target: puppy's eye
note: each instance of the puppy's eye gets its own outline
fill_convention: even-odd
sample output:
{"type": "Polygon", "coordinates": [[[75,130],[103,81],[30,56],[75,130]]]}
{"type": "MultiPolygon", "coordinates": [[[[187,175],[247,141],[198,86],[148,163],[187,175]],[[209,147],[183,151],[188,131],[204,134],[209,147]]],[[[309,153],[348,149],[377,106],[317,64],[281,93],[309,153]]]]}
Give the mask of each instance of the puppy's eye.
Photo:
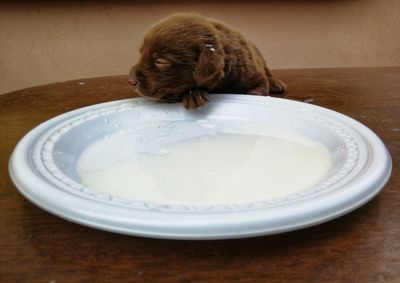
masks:
{"type": "Polygon", "coordinates": [[[171,66],[171,62],[168,60],[163,58],[159,58],[155,60],[155,65],[159,70],[163,71],[167,69],[171,66]]]}

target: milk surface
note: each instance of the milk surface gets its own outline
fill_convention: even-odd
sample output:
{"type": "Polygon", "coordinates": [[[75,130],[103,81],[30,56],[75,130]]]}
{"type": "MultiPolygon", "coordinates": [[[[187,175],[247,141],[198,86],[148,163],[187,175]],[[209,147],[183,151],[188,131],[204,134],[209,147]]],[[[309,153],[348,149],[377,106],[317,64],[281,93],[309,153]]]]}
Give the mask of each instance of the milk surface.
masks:
{"type": "Polygon", "coordinates": [[[288,195],[308,189],[319,183],[326,175],[329,170],[331,160],[329,152],[320,144],[297,134],[280,132],[267,136],[246,134],[224,133],[191,137],[157,146],[147,144],[147,149],[143,151],[143,144],[139,146],[133,137],[127,133],[119,133],[98,141],[85,150],[78,161],[77,170],[82,184],[95,190],[128,199],[167,204],[202,205],[245,203],[276,198],[288,195]]]}

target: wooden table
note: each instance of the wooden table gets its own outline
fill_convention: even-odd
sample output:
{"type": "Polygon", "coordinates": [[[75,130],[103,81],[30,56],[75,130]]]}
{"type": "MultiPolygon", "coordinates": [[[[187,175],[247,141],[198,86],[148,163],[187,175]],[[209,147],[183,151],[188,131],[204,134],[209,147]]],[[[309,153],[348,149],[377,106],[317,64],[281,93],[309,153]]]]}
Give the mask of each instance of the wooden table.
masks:
{"type": "Polygon", "coordinates": [[[389,182],[381,194],[358,210],[336,220],[311,228],[278,235],[247,239],[211,241],[179,241],[148,239],[108,233],[71,223],[47,213],[33,205],[20,195],[10,180],[8,173],[8,159],[17,141],[32,128],[52,117],[70,110],[97,103],[132,97],[125,76],[118,76],[71,81],[41,86],[0,95],[0,282],[179,282],[391,282],[400,282],[400,68],[364,68],[360,69],[329,69],[281,70],[274,72],[288,83],[287,98],[314,100],[314,104],[329,108],[353,117],[368,126],[382,138],[391,153],[393,161],[393,172],[389,182]]]}

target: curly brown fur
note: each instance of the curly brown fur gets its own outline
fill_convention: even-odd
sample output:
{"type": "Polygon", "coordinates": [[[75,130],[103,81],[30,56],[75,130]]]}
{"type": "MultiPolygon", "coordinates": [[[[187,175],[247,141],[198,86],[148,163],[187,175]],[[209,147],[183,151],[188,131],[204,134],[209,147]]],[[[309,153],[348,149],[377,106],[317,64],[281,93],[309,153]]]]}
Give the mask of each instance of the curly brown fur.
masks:
{"type": "Polygon", "coordinates": [[[242,34],[221,22],[193,14],[175,14],[164,19],[152,26],[145,36],[140,52],[141,56],[139,62],[131,68],[129,76],[130,83],[136,92],[143,96],[157,101],[168,102],[182,102],[185,107],[189,109],[198,108],[208,101],[208,93],[245,93],[255,95],[267,95],[271,93],[283,93],[287,85],[277,78],[273,77],[264,60],[256,46],[245,38],[242,34]]]}

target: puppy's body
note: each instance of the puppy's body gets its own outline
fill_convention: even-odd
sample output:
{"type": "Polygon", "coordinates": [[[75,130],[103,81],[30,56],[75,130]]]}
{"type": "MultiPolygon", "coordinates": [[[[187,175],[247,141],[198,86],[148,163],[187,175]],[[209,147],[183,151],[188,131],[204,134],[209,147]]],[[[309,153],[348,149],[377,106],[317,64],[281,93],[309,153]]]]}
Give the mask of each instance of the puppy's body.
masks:
{"type": "Polygon", "coordinates": [[[268,95],[269,92],[282,93],[286,85],[281,81],[273,77],[259,51],[254,44],[247,40],[241,34],[225,24],[218,21],[191,14],[175,14],[155,24],[146,34],[141,50],[141,57],[139,61],[130,71],[130,81],[132,85],[139,94],[154,100],[169,102],[177,102],[182,101],[186,108],[196,108],[208,101],[208,93],[245,93],[257,95],[268,95]]]}

